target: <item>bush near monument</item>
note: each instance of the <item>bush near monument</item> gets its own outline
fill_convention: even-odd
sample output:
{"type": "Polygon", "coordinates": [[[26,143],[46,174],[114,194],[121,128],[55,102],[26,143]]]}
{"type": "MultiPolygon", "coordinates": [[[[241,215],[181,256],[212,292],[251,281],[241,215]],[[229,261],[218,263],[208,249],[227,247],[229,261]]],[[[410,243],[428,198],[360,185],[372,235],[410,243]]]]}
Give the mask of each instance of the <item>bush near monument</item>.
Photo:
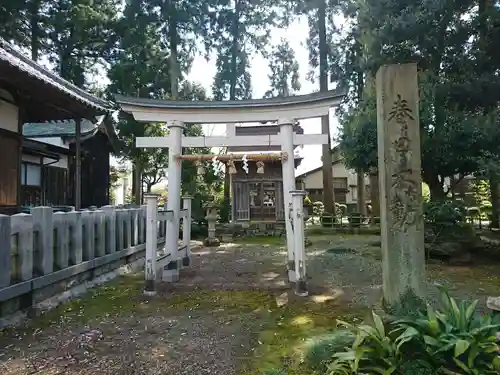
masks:
{"type": "MultiPolygon", "coordinates": [[[[500,370],[500,341],[496,333],[500,330],[500,319],[489,314],[480,314],[476,307],[478,302],[469,303],[453,299],[447,291],[440,287],[441,308],[437,310],[430,306],[417,312],[412,318],[400,317],[383,318],[373,311],[370,320],[359,325],[338,321],[338,325],[346,327],[311,339],[306,348],[303,361],[306,368],[318,375],[356,375],[379,374],[404,375],[461,375],[472,374],[489,375],[498,374],[500,370]]],[[[263,374],[278,374],[283,370],[277,369],[263,374]]]]}

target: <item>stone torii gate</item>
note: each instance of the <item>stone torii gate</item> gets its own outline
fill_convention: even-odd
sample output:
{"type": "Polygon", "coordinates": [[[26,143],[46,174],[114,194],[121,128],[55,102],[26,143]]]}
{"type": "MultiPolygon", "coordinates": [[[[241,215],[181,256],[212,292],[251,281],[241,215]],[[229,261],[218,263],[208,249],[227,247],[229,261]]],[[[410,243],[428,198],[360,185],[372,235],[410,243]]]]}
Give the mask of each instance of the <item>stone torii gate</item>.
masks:
{"type": "MultiPolygon", "coordinates": [[[[174,218],[167,227],[166,249],[170,252],[177,267],[173,272],[179,272],[179,257],[177,253],[177,241],[179,229],[180,209],[182,148],[242,146],[281,146],[283,182],[283,197],[285,210],[292,210],[292,195],[297,197],[293,212],[295,212],[298,202],[302,200],[303,195],[295,191],[294,158],[294,145],[328,144],[328,136],[324,134],[312,134],[302,135],[294,133],[293,127],[296,120],[319,117],[329,114],[329,109],[339,105],[345,93],[334,89],[332,91],[282,98],[260,99],[233,101],[168,101],[116,96],[116,100],[121,106],[123,111],[132,114],[138,122],[165,123],[171,129],[168,137],[137,137],[135,147],[148,148],[169,148],[168,176],[169,180],[169,197],[166,210],[173,212],[174,218]],[[279,135],[188,137],[182,135],[185,124],[202,123],[216,124],[221,123],[267,122],[276,120],[280,130],[279,135]]],[[[295,231],[302,239],[295,238],[291,217],[286,217],[285,221],[288,261],[287,265],[289,282],[296,283],[299,293],[305,293],[305,261],[304,246],[296,246],[301,254],[296,253],[294,242],[303,240],[303,226],[296,227],[295,231]]]]}

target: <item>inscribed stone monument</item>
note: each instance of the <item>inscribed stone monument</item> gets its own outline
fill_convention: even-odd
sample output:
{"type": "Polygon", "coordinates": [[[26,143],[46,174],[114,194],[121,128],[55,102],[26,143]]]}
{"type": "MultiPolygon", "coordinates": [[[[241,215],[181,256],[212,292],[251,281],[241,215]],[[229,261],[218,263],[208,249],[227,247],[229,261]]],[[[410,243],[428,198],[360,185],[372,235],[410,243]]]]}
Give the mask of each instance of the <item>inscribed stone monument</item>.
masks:
{"type": "Polygon", "coordinates": [[[377,73],[376,79],[377,93],[377,120],[379,177],[381,216],[381,231],[383,262],[383,289],[385,306],[391,310],[410,309],[424,300],[426,291],[423,209],[421,187],[421,165],[417,68],[416,64],[383,65],[377,73]]]}

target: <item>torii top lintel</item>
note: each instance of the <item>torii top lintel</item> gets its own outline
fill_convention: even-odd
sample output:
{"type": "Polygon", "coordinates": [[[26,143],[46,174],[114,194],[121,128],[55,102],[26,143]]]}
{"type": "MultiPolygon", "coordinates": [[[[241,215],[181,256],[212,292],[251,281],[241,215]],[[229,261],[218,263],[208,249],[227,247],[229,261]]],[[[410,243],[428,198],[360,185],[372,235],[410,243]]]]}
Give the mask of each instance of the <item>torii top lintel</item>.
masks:
{"type": "Polygon", "coordinates": [[[292,118],[297,120],[328,115],[330,107],[338,106],[345,95],[345,90],[338,89],[328,91],[296,96],[259,99],[224,101],[184,101],[162,100],[128,97],[116,95],[115,100],[125,112],[132,114],[137,121],[146,122],[155,122],[168,123],[175,120],[187,123],[229,123],[275,121],[279,118],[292,118]]]}

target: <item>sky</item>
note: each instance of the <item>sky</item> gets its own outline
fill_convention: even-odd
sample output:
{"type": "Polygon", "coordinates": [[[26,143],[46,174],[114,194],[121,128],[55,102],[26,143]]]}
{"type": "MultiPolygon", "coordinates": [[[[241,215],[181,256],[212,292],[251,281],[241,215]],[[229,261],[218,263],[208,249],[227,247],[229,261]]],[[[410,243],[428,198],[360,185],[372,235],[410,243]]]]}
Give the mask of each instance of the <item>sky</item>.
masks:
{"type": "MultiPolygon", "coordinates": [[[[286,38],[294,50],[300,67],[301,89],[298,94],[307,94],[318,90],[319,82],[312,83],[307,81],[305,78],[309,69],[308,62],[308,53],[305,44],[309,32],[308,27],[307,20],[304,18],[298,20],[285,29],[273,28],[271,32],[271,44],[278,44],[282,38],[286,38]]],[[[268,75],[270,71],[267,60],[260,55],[256,55],[251,60],[251,70],[253,93],[253,98],[262,98],[264,94],[269,88],[269,82],[268,75]]],[[[208,61],[203,57],[196,57],[190,72],[187,77],[189,80],[197,82],[203,85],[206,89],[208,93],[211,93],[211,87],[216,70],[215,63],[215,53],[208,61]]],[[[322,165],[321,158],[321,145],[305,145],[301,153],[304,158],[301,164],[296,170],[296,175],[318,167],[322,165]]],[[[319,118],[314,119],[302,120],[300,122],[305,134],[317,134],[321,133],[321,122],[319,118]]],[[[205,135],[225,135],[225,124],[219,124],[215,125],[204,125],[204,131],[205,135]]],[[[330,112],[330,129],[333,136],[337,135],[338,123],[332,109],[330,112]]]]}

